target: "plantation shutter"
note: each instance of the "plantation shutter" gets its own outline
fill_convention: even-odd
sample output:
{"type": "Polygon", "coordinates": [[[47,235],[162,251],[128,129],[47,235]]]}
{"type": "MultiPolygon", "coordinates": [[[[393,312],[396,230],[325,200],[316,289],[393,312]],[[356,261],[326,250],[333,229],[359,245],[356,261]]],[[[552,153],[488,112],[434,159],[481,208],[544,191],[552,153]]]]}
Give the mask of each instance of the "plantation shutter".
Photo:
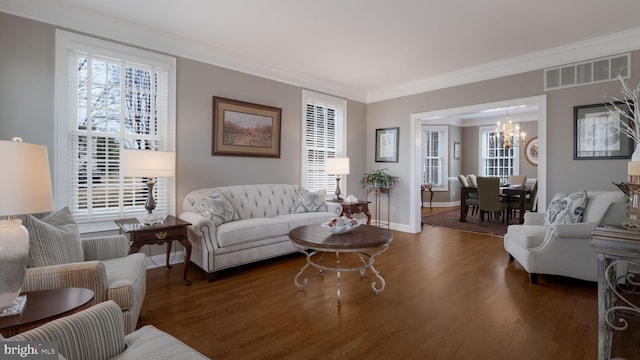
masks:
{"type": "MultiPolygon", "coordinates": [[[[62,166],[67,166],[68,189],[67,198],[68,205],[78,222],[90,222],[128,217],[145,213],[144,205],[147,197],[147,178],[121,177],[119,169],[121,149],[146,149],[168,151],[175,151],[175,124],[171,110],[173,101],[170,97],[170,77],[171,65],[142,59],[93,46],[78,45],[68,51],[67,90],[69,107],[63,128],[67,129],[67,162],[62,166]]],[[[157,178],[154,190],[156,205],[155,213],[166,214],[174,211],[174,180],[170,178],[157,178]]]]}
{"type": "Polygon", "coordinates": [[[326,158],[345,157],[344,138],[345,106],[338,103],[333,103],[309,96],[303,97],[305,110],[304,127],[304,163],[303,186],[312,191],[325,189],[329,192],[336,187],[335,175],[326,175],[326,158]]]}

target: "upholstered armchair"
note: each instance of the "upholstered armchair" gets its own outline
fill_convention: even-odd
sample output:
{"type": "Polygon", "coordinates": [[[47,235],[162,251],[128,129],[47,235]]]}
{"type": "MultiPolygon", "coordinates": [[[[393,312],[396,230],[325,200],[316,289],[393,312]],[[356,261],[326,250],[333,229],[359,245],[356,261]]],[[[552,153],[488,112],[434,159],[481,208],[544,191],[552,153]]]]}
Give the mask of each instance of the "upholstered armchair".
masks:
{"type": "Polygon", "coordinates": [[[125,326],[119,305],[112,301],[107,301],[82,311],[47,323],[39,327],[14,336],[9,340],[32,341],[44,341],[57,342],[59,354],[68,360],[83,359],[99,360],[104,359],[163,360],[209,359],[172,336],[150,325],[145,326],[127,335],[124,330],[125,326]]]}
{"type": "Polygon", "coordinates": [[[115,301],[121,309],[127,334],[135,330],[146,291],[146,258],[144,254],[128,254],[129,246],[127,237],[121,235],[100,237],[81,240],[78,228],[69,210],[65,208],[55,213],[40,217],[26,216],[22,224],[28,229],[30,236],[30,248],[29,261],[24,285],[21,291],[31,291],[54,288],[77,287],[91,289],[94,293],[93,305],[109,300],[115,301]]]}
{"type": "MultiPolygon", "coordinates": [[[[528,212],[524,214],[524,225],[510,225],[504,237],[504,248],[508,252],[510,261],[516,260],[529,274],[530,283],[537,283],[538,274],[560,275],[590,281],[596,281],[598,269],[597,264],[597,254],[590,248],[591,233],[595,228],[606,210],[611,203],[624,201],[624,194],[620,191],[586,191],[586,205],[583,212],[581,221],[570,223],[560,223],[549,224],[549,212],[553,207],[554,199],[545,213],[528,212]]],[[[579,211],[571,211],[574,215],[579,211]]]]}

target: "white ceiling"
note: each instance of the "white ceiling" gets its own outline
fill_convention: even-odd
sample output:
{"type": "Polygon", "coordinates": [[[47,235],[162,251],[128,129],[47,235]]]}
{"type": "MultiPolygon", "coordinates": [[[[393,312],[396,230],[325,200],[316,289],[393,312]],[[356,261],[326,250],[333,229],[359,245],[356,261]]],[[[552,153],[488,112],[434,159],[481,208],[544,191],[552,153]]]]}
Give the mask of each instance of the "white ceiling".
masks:
{"type": "Polygon", "coordinates": [[[0,11],[6,12],[137,45],[361,101],[370,102],[468,82],[582,60],[640,48],[640,0],[274,0],[0,0],[0,11]]]}

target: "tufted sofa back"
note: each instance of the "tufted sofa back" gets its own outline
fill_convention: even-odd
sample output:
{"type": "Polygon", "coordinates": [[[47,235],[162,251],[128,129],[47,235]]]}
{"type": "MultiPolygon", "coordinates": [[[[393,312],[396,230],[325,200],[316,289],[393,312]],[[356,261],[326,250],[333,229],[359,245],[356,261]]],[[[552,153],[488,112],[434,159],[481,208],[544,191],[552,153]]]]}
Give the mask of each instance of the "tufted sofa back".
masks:
{"type": "Polygon", "coordinates": [[[198,189],[191,192],[186,196],[183,202],[183,211],[194,211],[189,199],[196,199],[208,196],[218,189],[229,201],[233,206],[241,219],[266,218],[287,214],[295,213],[296,208],[300,200],[301,192],[301,187],[297,185],[283,184],[262,184],[258,185],[239,185],[211,188],[198,189]]]}

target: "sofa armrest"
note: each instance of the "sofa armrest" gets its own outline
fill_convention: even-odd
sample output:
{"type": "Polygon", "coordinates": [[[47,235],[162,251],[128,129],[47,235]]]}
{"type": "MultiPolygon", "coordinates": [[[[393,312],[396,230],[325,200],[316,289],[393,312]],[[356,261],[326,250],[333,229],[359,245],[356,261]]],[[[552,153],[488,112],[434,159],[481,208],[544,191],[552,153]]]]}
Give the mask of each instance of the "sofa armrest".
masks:
{"type": "Polygon", "coordinates": [[[112,236],[107,236],[82,239],[82,244],[85,261],[92,261],[96,260],[100,261],[119,258],[127,256],[129,251],[129,241],[125,235],[114,235],[112,236]]]}
{"type": "Polygon", "coordinates": [[[545,213],[532,212],[528,212],[524,214],[524,225],[544,225],[544,219],[545,213]]]}
{"type": "Polygon", "coordinates": [[[91,304],[96,304],[105,300],[107,295],[108,283],[105,266],[102,262],[96,261],[81,262],[32,268],[27,269],[24,283],[22,291],[32,291],[57,288],[72,287],[86,288],[94,291],[94,298],[91,304]]]}
{"type": "Polygon", "coordinates": [[[212,220],[202,216],[200,214],[193,212],[184,212],[179,215],[179,218],[192,224],[193,225],[189,226],[190,233],[200,238],[209,238],[215,245],[216,233],[216,227],[212,220]]]}
{"type": "Polygon", "coordinates": [[[338,216],[340,216],[342,212],[342,205],[338,203],[332,202],[325,202],[325,203],[327,207],[327,211],[335,214],[338,216]]]}
{"type": "Polygon", "coordinates": [[[596,223],[592,222],[582,223],[558,224],[553,225],[550,227],[554,230],[556,237],[573,238],[590,238],[593,236],[591,234],[597,225],[596,223]]]}
{"type": "Polygon", "coordinates": [[[34,341],[53,341],[58,343],[60,354],[68,359],[110,359],[125,351],[126,347],[122,312],[119,306],[113,301],[107,301],[74,314],[51,321],[34,329],[26,331],[11,338],[11,340],[34,341]]]}

